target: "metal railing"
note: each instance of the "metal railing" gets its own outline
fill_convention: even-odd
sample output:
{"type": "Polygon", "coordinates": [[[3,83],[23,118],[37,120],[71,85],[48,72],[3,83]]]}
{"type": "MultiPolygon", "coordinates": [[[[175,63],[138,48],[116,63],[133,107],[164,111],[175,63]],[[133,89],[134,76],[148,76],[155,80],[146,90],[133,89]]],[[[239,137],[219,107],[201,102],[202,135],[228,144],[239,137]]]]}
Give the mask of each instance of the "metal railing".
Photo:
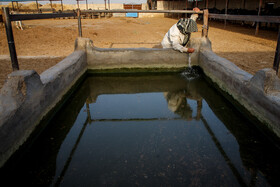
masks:
{"type": "Polygon", "coordinates": [[[89,13],[179,13],[188,14],[194,13],[203,14],[203,21],[202,36],[207,38],[208,34],[208,9],[206,9],[202,11],[197,12],[190,10],[84,10],[82,11],[78,8],[76,12],[66,13],[47,13],[41,14],[43,13],[31,14],[10,14],[9,8],[8,7],[4,7],[2,8],[3,16],[3,20],[5,24],[5,26],[7,38],[10,54],[13,70],[14,71],[19,69],[18,61],[15,46],[11,22],[14,21],[30,20],[39,19],[62,18],[60,17],[77,17],[78,21],[78,36],[82,38],[82,30],[81,15],[83,15],[89,13]]]}
{"type": "Polygon", "coordinates": [[[219,19],[224,20],[244,21],[258,22],[275,23],[280,23],[280,16],[267,16],[249,15],[239,15],[221,14],[217,14],[209,13],[209,18],[219,19]]]}
{"type": "MultiPolygon", "coordinates": [[[[268,23],[274,23],[279,24],[278,36],[277,43],[274,60],[273,64],[273,68],[276,72],[276,74],[278,74],[280,59],[280,16],[268,16],[250,15],[238,15],[220,14],[216,14],[210,13],[209,16],[209,18],[224,20],[226,25],[226,20],[239,21],[247,21],[259,23],[263,22],[268,23]]],[[[259,27],[256,27],[256,30],[255,35],[257,35],[259,27]]]]}

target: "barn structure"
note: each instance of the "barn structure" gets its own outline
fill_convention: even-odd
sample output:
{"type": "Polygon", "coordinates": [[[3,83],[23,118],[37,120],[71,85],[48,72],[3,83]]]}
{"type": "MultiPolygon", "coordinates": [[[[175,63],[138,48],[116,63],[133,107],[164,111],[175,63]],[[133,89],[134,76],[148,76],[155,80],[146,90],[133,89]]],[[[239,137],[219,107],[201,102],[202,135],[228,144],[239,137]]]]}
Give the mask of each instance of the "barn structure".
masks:
{"type": "MultiPolygon", "coordinates": [[[[256,35],[258,34],[259,28],[263,25],[267,28],[271,28],[276,30],[280,30],[280,0],[147,0],[147,2],[149,9],[166,10],[190,10],[196,7],[209,10],[209,19],[224,20],[226,27],[226,24],[229,20],[235,22],[243,24],[249,24],[256,27],[256,35]]],[[[164,16],[170,16],[174,17],[174,14],[169,14],[164,16]]]]}

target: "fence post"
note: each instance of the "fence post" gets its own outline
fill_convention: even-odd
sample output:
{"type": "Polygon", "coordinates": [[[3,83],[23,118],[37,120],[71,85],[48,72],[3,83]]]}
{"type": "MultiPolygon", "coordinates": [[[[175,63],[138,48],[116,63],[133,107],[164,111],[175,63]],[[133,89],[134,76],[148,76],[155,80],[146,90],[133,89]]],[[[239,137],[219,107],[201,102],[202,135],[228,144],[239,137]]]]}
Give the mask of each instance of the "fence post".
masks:
{"type": "Polygon", "coordinates": [[[279,26],[278,33],[277,48],[276,46],[275,56],[274,60],[273,69],[276,70],[276,74],[277,76],[279,67],[280,55],[280,24],[279,26]]]}
{"type": "Polygon", "coordinates": [[[10,55],[11,60],[12,64],[13,71],[19,70],[19,68],[17,56],[15,47],[13,34],[11,21],[9,12],[9,8],[7,7],[3,7],[2,10],[4,16],[4,20],[7,38],[8,44],[10,55]]]}
{"type": "Polygon", "coordinates": [[[77,9],[78,25],[79,38],[80,37],[82,37],[82,32],[81,19],[81,13],[80,9],[77,9]]]}
{"type": "Polygon", "coordinates": [[[208,9],[204,9],[203,12],[203,22],[202,33],[202,37],[206,37],[207,39],[208,35],[208,28],[209,28],[208,24],[208,20],[209,14],[208,9]]]}

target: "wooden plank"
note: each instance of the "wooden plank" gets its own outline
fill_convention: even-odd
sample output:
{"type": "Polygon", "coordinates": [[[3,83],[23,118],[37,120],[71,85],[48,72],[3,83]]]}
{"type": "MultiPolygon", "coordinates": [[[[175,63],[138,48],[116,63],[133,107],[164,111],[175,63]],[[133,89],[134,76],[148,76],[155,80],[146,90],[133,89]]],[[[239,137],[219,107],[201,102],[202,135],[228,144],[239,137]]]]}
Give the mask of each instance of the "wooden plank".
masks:
{"type": "Polygon", "coordinates": [[[140,4],[125,4],[123,5],[124,9],[128,10],[126,9],[133,9],[142,10],[142,5],[140,4]]]}
{"type": "Polygon", "coordinates": [[[202,33],[202,37],[208,37],[208,27],[209,29],[208,24],[208,18],[209,12],[208,14],[208,9],[206,9],[204,10],[203,19],[203,24],[202,33]]]}

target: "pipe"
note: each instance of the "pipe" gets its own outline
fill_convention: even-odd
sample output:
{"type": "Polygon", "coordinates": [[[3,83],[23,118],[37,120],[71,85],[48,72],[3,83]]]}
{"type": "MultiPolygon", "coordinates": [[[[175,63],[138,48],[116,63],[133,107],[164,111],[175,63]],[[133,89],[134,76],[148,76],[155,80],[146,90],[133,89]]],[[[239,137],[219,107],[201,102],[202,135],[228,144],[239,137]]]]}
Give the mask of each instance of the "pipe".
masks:
{"type": "Polygon", "coordinates": [[[19,70],[19,68],[17,56],[15,47],[13,34],[11,22],[9,11],[9,8],[7,7],[3,7],[2,10],[4,16],[4,20],[6,32],[8,44],[9,49],[10,53],[10,55],[13,71],[19,70]]]}

